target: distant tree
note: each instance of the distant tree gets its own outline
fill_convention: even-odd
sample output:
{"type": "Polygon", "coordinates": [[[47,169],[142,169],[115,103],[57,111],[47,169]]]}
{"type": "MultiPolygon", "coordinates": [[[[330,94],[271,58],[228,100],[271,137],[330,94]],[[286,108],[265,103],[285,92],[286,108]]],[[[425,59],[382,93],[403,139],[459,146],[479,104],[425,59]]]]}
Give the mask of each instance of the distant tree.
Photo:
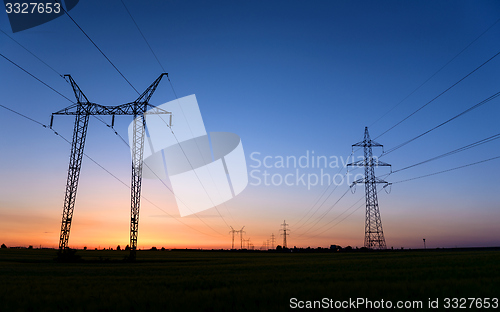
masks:
{"type": "Polygon", "coordinates": [[[156,251],[157,249],[157,248],[153,246],[151,249],[151,250],[156,251]]]}
{"type": "Polygon", "coordinates": [[[344,248],[346,251],[351,251],[352,249],[352,247],[350,246],[348,246],[344,248]]]}
{"type": "Polygon", "coordinates": [[[28,249],[33,249],[33,246],[31,245],[29,245],[28,249]]]}
{"type": "Polygon", "coordinates": [[[126,251],[130,250],[130,249],[129,245],[126,245],[125,249],[126,251]]]}
{"type": "Polygon", "coordinates": [[[118,245],[116,249],[118,251],[122,250],[121,249],[120,245],[118,245]]]}
{"type": "Polygon", "coordinates": [[[164,251],[166,250],[165,247],[162,247],[161,250],[164,251]]]}
{"type": "Polygon", "coordinates": [[[277,245],[276,248],[276,250],[281,251],[282,250],[282,246],[281,245],[277,245]]]}
{"type": "Polygon", "coordinates": [[[83,250],[87,250],[87,247],[85,246],[84,245],[83,250]]]}
{"type": "Polygon", "coordinates": [[[0,248],[4,249],[8,247],[4,244],[2,244],[0,248]]]}

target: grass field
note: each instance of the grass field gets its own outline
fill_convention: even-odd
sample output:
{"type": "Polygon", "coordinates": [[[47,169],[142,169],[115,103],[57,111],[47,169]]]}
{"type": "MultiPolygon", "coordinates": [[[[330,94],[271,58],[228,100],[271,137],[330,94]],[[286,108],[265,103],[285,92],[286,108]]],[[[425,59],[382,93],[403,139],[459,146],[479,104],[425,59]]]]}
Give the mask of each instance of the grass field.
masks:
{"type": "Polygon", "coordinates": [[[56,250],[0,249],[0,311],[281,311],[289,309],[292,296],[300,300],[320,300],[325,297],[337,300],[364,298],[372,300],[422,300],[425,308],[429,299],[452,297],[500,298],[500,250],[450,251],[408,251],[329,253],[298,253],[179,251],[137,251],[137,263],[120,262],[128,253],[124,251],[77,251],[84,261],[79,263],[59,263],[54,261],[56,250]]]}

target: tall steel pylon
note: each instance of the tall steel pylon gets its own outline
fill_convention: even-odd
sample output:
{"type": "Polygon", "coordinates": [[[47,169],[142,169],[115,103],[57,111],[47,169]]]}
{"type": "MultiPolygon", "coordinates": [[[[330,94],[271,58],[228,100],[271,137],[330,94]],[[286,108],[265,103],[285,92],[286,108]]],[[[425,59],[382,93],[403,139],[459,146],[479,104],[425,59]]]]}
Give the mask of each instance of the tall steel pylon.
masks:
{"type": "Polygon", "coordinates": [[[352,145],[352,147],[364,147],[364,159],[347,165],[350,166],[364,167],[364,171],[365,177],[357,180],[353,182],[353,185],[358,184],[365,184],[365,199],[366,203],[365,220],[365,232],[364,247],[371,249],[386,249],[386,244],[383,232],[377,194],[377,189],[376,184],[381,183],[387,184],[389,183],[376,177],[374,171],[374,167],[379,166],[391,166],[388,164],[373,158],[372,147],[381,147],[384,146],[370,139],[368,127],[365,127],[364,140],[352,145]]]}
{"type": "Polygon", "coordinates": [[[279,234],[283,236],[283,247],[284,249],[288,248],[287,245],[287,235],[289,235],[288,231],[290,231],[291,230],[287,229],[288,223],[287,225],[284,219],[284,223],[280,225],[283,227],[280,231],[284,232],[283,233],[279,234]]]}
{"type": "Polygon", "coordinates": [[[230,225],[231,231],[230,229],[229,234],[232,234],[231,249],[232,251],[234,248],[234,234],[238,232],[237,230],[233,230],[235,229],[231,226],[230,225]]]}
{"type": "Polygon", "coordinates": [[[242,236],[243,238],[242,234],[247,232],[243,231],[243,228],[246,226],[244,226],[239,230],[235,232],[239,232],[240,236],[240,249],[243,249],[243,240],[242,236]]]}
{"type": "Polygon", "coordinates": [[[113,115],[112,127],[114,123],[114,115],[134,115],[133,128],[132,165],[131,198],[130,251],[130,259],[135,260],[137,245],[138,226],[141,190],[143,159],[146,114],[169,114],[170,118],[167,125],[171,125],[171,113],[149,104],[150,99],[162,78],[167,73],[162,73],[135,101],[117,106],[105,106],[90,102],[70,75],[66,75],[74,91],[77,103],[52,114],[50,125],[52,129],[54,115],[75,115],[75,120],[65,197],[62,218],[59,246],[60,251],[68,250],[68,244],[75,203],[80,172],[83,158],[86,135],[90,115],[113,115]]]}

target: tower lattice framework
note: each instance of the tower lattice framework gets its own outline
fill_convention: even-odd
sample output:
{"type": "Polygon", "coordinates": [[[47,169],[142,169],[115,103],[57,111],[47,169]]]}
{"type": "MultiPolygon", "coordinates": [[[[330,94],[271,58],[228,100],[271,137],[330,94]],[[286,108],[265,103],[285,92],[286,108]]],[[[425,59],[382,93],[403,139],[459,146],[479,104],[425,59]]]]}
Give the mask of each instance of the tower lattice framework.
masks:
{"type": "Polygon", "coordinates": [[[388,184],[388,182],[381,180],[375,176],[375,167],[382,166],[391,166],[388,164],[380,161],[378,158],[374,159],[372,149],[372,147],[382,147],[383,145],[371,140],[368,130],[368,127],[365,127],[364,140],[352,145],[354,147],[363,147],[364,151],[364,158],[361,160],[347,165],[350,166],[364,167],[364,177],[353,182],[353,185],[358,184],[365,184],[365,200],[366,204],[365,219],[365,230],[364,247],[371,249],[386,249],[386,244],[382,226],[380,211],[378,203],[377,190],[377,184],[388,184]]]}
{"type": "Polygon", "coordinates": [[[130,245],[130,259],[135,261],[137,242],[142,175],[146,114],[168,114],[170,119],[166,126],[171,126],[171,113],[149,104],[150,99],[162,78],[167,73],[162,73],[135,101],[117,106],[105,106],[90,102],[70,75],[66,75],[73,89],[77,103],[53,113],[50,125],[52,129],[54,115],[74,115],[75,119],[68,173],[62,218],[59,245],[59,249],[62,253],[69,248],[68,243],[76,199],[78,184],[84,153],[85,140],[90,116],[95,115],[111,115],[113,119],[112,126],[114,125],[114,115],[128,115],[134,117],[133,126],[133,136],[131,149],[132,153],[131,202],[130,245]]]}

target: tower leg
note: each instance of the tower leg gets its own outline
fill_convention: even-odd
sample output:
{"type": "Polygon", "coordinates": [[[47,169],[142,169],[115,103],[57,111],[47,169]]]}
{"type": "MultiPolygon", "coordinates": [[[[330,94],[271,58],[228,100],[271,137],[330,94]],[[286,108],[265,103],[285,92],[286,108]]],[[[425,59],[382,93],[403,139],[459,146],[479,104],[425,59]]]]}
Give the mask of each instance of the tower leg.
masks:
{"type": "MultiPolygon", "coordinates": [[[[65,195],[64,206],[63,210],[61,228],[59,246],[60,251],[63,251],[68,248],[68,244],[70,231],[77,191],[78,184],[84,149],[85,142],[89,119],[89,115],[83,114],[76,114],[75,120],[70,159],[68,173],[65,195]]],[[[79,106],[78,113],[81,113],[79,106]]]]}
{"type": "Polygon", "coordinates": [[[130,260],[135,260],[136,256],[138,229],[139,215],[141,192],[142,175],[144,142],[145,132],[145,120],[143,115],[138,116],[134,116],[133,127],[133,138],[132,161],[131,197],[131,212],[130,235],[130,260]]]}

